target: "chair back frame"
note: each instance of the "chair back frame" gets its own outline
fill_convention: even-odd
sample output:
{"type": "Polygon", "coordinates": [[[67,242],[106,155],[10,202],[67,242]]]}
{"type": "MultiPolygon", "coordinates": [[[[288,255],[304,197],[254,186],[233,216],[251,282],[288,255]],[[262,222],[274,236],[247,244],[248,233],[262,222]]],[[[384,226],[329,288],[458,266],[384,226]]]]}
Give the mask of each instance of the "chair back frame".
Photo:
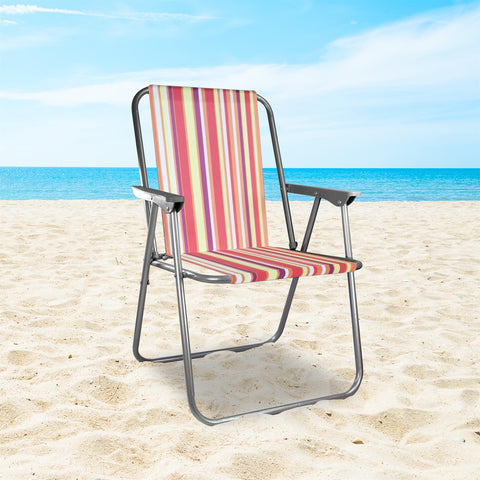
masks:
{"type": "MultiPolygon", "coordinates": [[[[295,250],[298,244],[295,239],[292,216],[289,202],[287,189],[275,122],[274,116],[272,108],[266,99],[257,94],[257,101],[264,106],[266,112],[272,144],[280,191],[290,249],[295,250]]],[[[132,112],[138,163],[140,172],[141,184],[144,187],[149,188],[149,182],[142,133],[139,109],[140,100],[149,93],[149,88],[146,87],[137,92],[132,101],[132,112]]],[[[151,213],[151,202],[145,201],[147,225],[149,224],[151,213]]],[[[156,242],[154,238],[154,252],[155,258],[161,257],[157,249],[156,242]]]]}

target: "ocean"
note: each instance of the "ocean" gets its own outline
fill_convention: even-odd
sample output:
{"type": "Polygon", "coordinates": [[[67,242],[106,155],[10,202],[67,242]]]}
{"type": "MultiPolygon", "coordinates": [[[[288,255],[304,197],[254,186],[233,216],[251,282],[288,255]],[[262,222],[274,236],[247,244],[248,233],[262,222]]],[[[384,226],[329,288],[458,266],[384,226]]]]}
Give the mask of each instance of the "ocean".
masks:
{"type": "MultiPolygon", "coordinates": [[[[365,169],[336,169],[286,168],[285,175],[287,183],[294,183],[322,187],[361,191],[362,195],[356,200],[373,202],[382,201],[445,201],[480,200],[480,169],[381,169],[377,168],[365,169]]],[[[110,168],[0,167],[0,200],[16,200],[39,199],[48,200],[71,199],[135,199],[129,186],[141,184],[137,168],[110,168]]],[[[266,200],[280,201],[276,169],[267,167],[264,171],[264,179],[266,200]]],[[[152,188],[156,186],[155,169],[148,169],[152,188]]],[[[307,197],[291,195],[291,200],[312,200],[307,197]]]]}

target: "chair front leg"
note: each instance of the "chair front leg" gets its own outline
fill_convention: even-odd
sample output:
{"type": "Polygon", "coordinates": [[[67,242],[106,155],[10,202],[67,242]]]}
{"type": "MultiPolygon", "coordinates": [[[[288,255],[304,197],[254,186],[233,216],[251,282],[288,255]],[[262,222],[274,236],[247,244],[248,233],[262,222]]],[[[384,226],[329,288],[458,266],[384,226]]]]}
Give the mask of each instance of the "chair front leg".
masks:
{"type": "Polygon", "coordinates": [[[184,282],[182,269],[181,250],[179,231],[178,213],[175,211],[168,215],[168,219],[171,243],[173,251],[178,310],[180,327],[184,368],[188,403],[193,415],[200,421],[208,425],[213,425],[215,422],[201,414],[196,404],[192,359],[186,304],[184,282]]]}
{"type": "MultiPolygon", "coordinates": [[[[349,395],[353,395],[358,389],[363,377],[363,363],[358,312],[354,272],[347,273],[351,314],[354,351],[355,356],[356,374],[355,379],[351,388],[349,391],[349,395]]],[[[353,255],[347,205],[341,206],[343,232],[345,249],[345,256],[350,259],[353,259],[353,255]]]]}

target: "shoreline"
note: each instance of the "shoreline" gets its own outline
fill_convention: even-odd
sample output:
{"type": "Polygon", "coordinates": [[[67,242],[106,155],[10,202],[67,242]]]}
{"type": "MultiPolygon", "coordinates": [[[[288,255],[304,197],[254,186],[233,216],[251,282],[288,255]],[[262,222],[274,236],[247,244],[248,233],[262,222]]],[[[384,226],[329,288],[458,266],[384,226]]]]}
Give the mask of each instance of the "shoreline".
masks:
{"type": "MultiPolygon", "coordinates": [[[[6,202],[10,203],[17,202],[21,203],[24,202],[79,202],[83,201],[88,202],[123,202],[142,201],[132,195],[133,199],[87,199],[83,198],[73,199],[41,199],[37,198],[25,199],[0,199],[0,202],[6,202]]],[[[412,203],[412,204],[435,203],[472,203],[474,204],[480,202],[480,199],[476,200],[385,200],[371,201],[361,200],[359,196],[352,205],[355,205],[359,203],[364,204],[380,204],[384,203],[405,204],[412,203]]],[[[290,200],[290,203],[296,203],[303,204],[313,201],[311,200],[290,200]]],[[[281,203],[281,200],[266,200],[266,203],[281,203]]]]}

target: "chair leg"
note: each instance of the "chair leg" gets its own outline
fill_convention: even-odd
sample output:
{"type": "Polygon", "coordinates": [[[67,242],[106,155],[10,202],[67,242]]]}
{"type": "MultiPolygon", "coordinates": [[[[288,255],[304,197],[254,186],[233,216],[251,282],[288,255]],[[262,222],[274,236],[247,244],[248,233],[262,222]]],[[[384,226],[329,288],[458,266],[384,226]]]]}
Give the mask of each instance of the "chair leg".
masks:
{"type": "Polygon", "coordinates": [[[145,250],[140,289],[137,310],[133,344],[133,351],[135,358],[139,361],[145,361],[150,360],[139,353],[139,346],[141,334],[146,296],[149,279],[150,268],[153,257],[153,250],[155,233],[155,229],[158,213],[158,205],[152,204],[150,215],[150,219],[145,250]]]}
{"type": "MultiPolygon", "coordinates": [[[[188,403],[193,415],[204,424],[212,426],[220,423],[224,423],[247,415],[264,413],[265,414],[277,414],[290,409],[315,404],[323,400],[344,399],[354,394],[358,389],[361,383],[363,375],[363,366],[358,315],[354,274],[352,272],[348,274],[348,282],[354,351],[356,371],[354,381],[348,390],[342,392],[262,409],[255,410],[218,418],[211,418],[207,417],[201,413],[196,403],[195,396],[194,381],[192,361],[193,356],[191,352],[183,280],[180,276],[176,278],[177,293],[177,297],[179,304],[179,316],[182,341],[182,346],[188,403]]],[[[295,290],[291,286],[290,291],[295,290]]]]}
{"type": "MultiPolygon", "coordinates": [[[[273,343],[277,341],[283,333],[299,278],[293,278],[287,297],[283,312],[277,329],[273,335],[265,341],[249,344],[219,348],[190,353],[192,359],[202,358],[212,353],[226,351],[241,352],[262,346],[268,343],[273,343]]],[[[135,357],[138,361],[148,361],[156,363],[169,363],[184,360],[184,355],[180,354],[151,358],[143,356],[139,351],[139,345],[143,320],[145,300],[148,283],[148,272],[146,275],[147,280],[143,282],[143,274],[142,277],[141,288],[139,298],[136,323],[134,337],[134,345],[133,349],[135,357]]]]}
{"type": "Polygon", "coordinates": [[[363,361],[360,332],[357,301],[356,296],[355,276],[353,272],[347,273],[349,293],[350,306],[352,326],[352,330],[354,353],[356,372],[355,378],[351,388],[346,392],[350,393],[347,396],[353,395],[359,388],[363,377],[363,361]]]}
{"type": "MultiPolygon", "coordinates": [[[[361,383],[363,375],[363,367],[354,272],[347,273],[349,294],[356,373],[355,378],[350,388],[343,392],[261,409],[218,418],[208,418],[200,412],[196,403],[192,359],[202,357],[211,352],[225,350],[242,351],[275,341],[279,338],[283,331],[297,285],[299,279],[293,279],[277,332],[268,340],[261,343],[223,349],[214,350],[192,354],[191,350],[185,296],[184,281],[181,266],[181,259],[178,248],[174,248],[175,252],[175,277],[182,346],[182,355],[171,356],[151,360],[163,362],[183,360],[184,364],[186,386],[188,403],[193,415],[200,421],[207,425],[214,425],[236,419],[243,416],[260,413],[271,414],[277,414],[287,410],[316,403],[322,400],[343,399],[354,394],[358,389],[361,383]]],[[[141,361],[149,360],[138,352],[150,266],[151,262],[154,233],[154,226],[158,208],[152,208],[151,219],[155,221],[150,223],[144,261],[134,337],[134,353],[137,359],[141,361]]],[[[178,219],[175,212],[172,216],[172,221],[178,231],[178,219]]],[[[174,244],[178,245],[178,232],[174,238],[174,244]]]]}
{"type": "Polygon", "coordinates": [[[143,274],[142,272],[142,277],[140,289],[139,298],[137,309],[133,343],[133,353],[136,359],[141,362],[150,360],[139,353],[139,345],[141,336],[141,332],[143,321],[145,302],[148,284],[149,267],[145,272],[145,266],[143,274]]]}
{"type": "Polygon", "coordinates": [[[270,342],[274,343],[279,339],[283,332],[285,327],[286,323],[288,317],[295,292],[298,284],[299,278],[293,278],[290,287],[280,321],[277,329],[273,336],[264,343],[270,342]]]}
{"type": "Polygon", "coordinates": [[[358,389],[361,383],[363,375],[363,365],[355,286],[354,273],[348,273],[348,282],[354,351],[356,372],[354,381],[349,389],[343,392],[268,408],[251,411],[219,418],[209,418],[202,414],[196,405],[192,359],[203,357],[209,353],[228,350],[237,352],[247,350],[267,343],[276,341],[282,334],[298,281],[292,282],[280,323],[276,333],[272,338],[264,342],[241,346],[192,353],[191,350],[186,307],[184,285],[182,276],[176,277],[176,284],[182,347],[182,354],[154,359],[150,359],[141,355],[138,350],[140,338],[148,280],[149,263],[143,273],[138,305],[134,339],[134,355],[139,361],[170,362],[184,360],[184,365],[188,404],[195,418],[207,425],[214,425],[236,419],[240,417],[256,413],[277,414],[290,409],[302,406],[311,405],[323,400],[344,399],[354,394],[358,389]]]}

